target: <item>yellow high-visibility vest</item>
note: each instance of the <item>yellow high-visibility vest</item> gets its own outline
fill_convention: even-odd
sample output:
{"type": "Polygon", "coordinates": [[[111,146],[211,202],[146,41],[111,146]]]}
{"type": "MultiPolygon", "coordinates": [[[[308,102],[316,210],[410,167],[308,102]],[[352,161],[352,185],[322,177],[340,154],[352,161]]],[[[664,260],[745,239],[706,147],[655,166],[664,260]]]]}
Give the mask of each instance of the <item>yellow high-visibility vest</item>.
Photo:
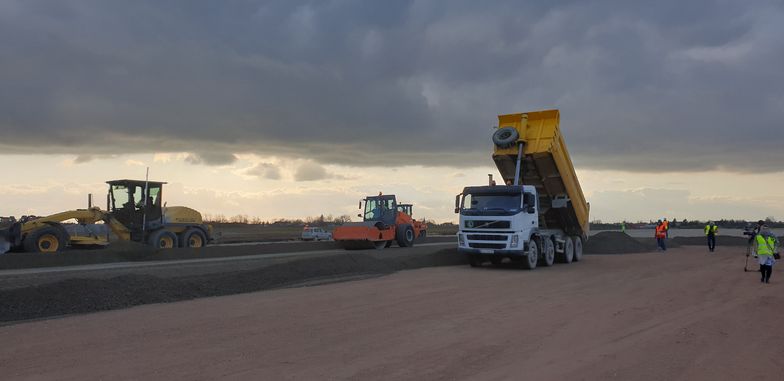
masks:
{"type": "Polygon", "coordinates": [[[775,238],[771,237],[766,238],[759,234],[756,236],[757,248],[757,252],[756,250],[758,256],[772,256],[774,247],[776,243],[775,238]]]}
{"type": "Polygon", "coordinates": [[[710,226],[712,225],[706,225],[706,227],[704,229],[705,235],[708,236],[712,229],[714,236],[718,231],[718,226],[716,225],[710,226]]]}

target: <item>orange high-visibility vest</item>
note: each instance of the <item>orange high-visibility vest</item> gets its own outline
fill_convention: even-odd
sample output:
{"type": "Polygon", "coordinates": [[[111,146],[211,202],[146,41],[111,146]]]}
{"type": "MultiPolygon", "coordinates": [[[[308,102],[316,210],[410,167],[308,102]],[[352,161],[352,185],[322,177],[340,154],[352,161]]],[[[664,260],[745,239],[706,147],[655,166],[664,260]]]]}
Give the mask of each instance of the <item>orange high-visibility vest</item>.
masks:
{"type": "Polygon", "coordinates": [[[666,236],[666,229],[663,224],[659,225],[657,225],[655,233],[655,237],[658,238],[665,238],[666,236]]]}

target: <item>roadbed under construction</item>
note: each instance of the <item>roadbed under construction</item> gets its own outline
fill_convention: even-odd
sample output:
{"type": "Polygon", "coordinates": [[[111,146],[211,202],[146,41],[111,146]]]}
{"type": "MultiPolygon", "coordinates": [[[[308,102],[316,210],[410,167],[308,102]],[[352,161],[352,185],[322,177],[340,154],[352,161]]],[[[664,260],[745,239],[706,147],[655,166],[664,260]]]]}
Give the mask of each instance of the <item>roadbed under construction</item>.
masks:
{"type": "MultiPolygon", "coordinates": [[[[173,302],[204,297],[219,296],[288,287],[307,286],[387,275],[401,270],[466,264],[466,258],[455,250],[454,237],[429,237],[412,248],[394,247],[382,250],[347,251],[339,249],[334,242],[291,242],[208,247],[198,250],[181,249],[157,251],[135,243],[123,243],[101,250],[73,250],[55,255],[12,253],[0,256],[0,323],[126,308],[144,304],[173,302]]],[[[655,251],[653,239],[636,239],[617,231],[596,234],[586,245],[585,254],[629,254],[655,251]]],[[[671,248],[681,244],[696,244],[696,239],[670,239],[671,248]]],[[[729,237],[722,243],[739,247],[745,240],[739,237],[729,237]]]]}

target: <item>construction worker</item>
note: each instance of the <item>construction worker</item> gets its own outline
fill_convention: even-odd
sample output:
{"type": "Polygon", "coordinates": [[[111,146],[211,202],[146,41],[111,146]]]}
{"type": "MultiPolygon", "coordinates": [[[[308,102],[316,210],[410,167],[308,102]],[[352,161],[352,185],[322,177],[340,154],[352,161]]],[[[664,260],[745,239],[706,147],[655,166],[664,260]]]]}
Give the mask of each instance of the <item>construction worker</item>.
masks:
{"type": "Polygon", "coordinates": [[[710,220],[706,226],[705,225],[704,231],[707,238],[708,246],[710,252],[714,252],[716,243],[716,235],[718,231],[718,227],[710,220]]]}
{"type": "Polygon", "coordinates": [[[624,233],[625,233],[626,229],[625,221],[622,221],[621,224],[621,232],[624,233]]]}
{"type": "Polygon", "coordinates": [[[664,226],[665,234],[665,238],[669,238],[669,223],[667,219],[668,218],[664,218],[663,222],[662,223],[664,226]]]}
{"type": "Polygon", "coordinates": [[[755,237],[756,245],[756,252],[760,266],[761,278],[761,282],[765,283],[769,283],[770,277],[772,273],[772,268],[775,263],[775,259],[774,257],[777,253],[776,249],[777,243],[776,237],[771,232],[767,226],[763,226],[759,234],[755,237]]]}
{"type": "Polygon", "coordinates": [[[657,248],[662,251],[666,251],[666,246],[665,242],[666,236],[666,231],[662,220],[658,220],[655,230],[655,237],[657,241],[657,248]]]}

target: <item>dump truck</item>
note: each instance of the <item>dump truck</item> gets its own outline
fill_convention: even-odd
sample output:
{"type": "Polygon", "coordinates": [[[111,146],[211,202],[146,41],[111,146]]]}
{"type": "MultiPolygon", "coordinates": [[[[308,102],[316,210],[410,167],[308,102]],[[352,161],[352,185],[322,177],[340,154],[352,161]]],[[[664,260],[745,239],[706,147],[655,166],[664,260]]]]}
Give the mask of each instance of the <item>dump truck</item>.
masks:
{"type": "Polygon", "coordinates": [[[121,240],[127,240],[149,244],[156,248],[170,248],[179,247],[200,248],[212,240],[212,226],[203,223],[201,214],[193,209],[181,206],[168,207],[162,203],[162,189],[165,182],[125,179],[108,181],[107,206],[105,211],[91,205],[86,209],[79,209],[62,212],[43,217],[28,217],[17,220],[7,218],[0,221],[0,253],[11,250],[29,252],[56,253],[70,246],[102,246],[109,243],[109,236],[90,231],[99,224],[104,224],[121,240]],[[65,221],[75,220],[87,234],[74,235],[69,233],[65,221]]]}
{"type": "Polygon", "coordinates": [[[582,260],[582,247],[589,234],[589,213],[590,205],[586,202],[559,126],[560,115],[558,109],[497,116],[499,124],[492,136],[494,150],[492,157],[500,174],[503,185],[497,185],[490,174],[488,186],[467,186],[455,199],[455,212],[459,214],[458,250],[467,255],[470,266],[479,266],[488,261],[496,265],[508,260],[519,264],[525,269],[535,269],[537,265],[550,266],[555,262],[568,263],[582,260]]]}
{"type": "Polygon", "coordinates": [[[348,250],[365,249],[382,249],[390,246],[395,242],[401,247],[412,247],[417,238],[422,237],[426,234],[427,226],[424,222],[415,221],[412,217],[412,206],[408,204],[398,204],[395,195],[386,195],[380,194],[376,196],[369,196],[359,202],[359,209],[365,212],[356,215],[364,220],[360,222],[352,222],[336,227],[333,231],[333,239],[342,247],[348,250]]]}

